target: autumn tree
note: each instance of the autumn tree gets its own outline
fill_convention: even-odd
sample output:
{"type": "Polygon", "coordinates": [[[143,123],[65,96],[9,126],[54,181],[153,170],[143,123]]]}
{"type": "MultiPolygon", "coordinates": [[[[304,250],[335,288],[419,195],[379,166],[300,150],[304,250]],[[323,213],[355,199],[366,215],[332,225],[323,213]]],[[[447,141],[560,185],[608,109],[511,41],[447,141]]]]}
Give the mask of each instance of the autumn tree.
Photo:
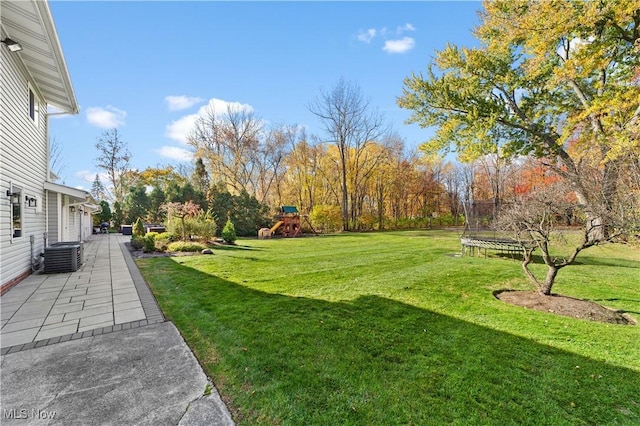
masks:
{"type": "Polygon", "coordinates": [[[459,218],[463,211],[463,207],[465,187],[464,172],[461,165],[448,162],[443,165],[442,182],[445,192],[446,201],[448,206],[448,210],[452,217],[453,221],[452,225],[457,226],[459,225],[459,218]]]}
{"type": "Polygon", "coordinates": [[[282,189],[284,199],[290,200],[292,204],[297,205],[301,212],[309,213],[318,202],[322,185],[319,168],[319,162],[324,150],[322,145],[312,145],[305,138],[293,144],[284,160],[286,170],[283,178],[284,186],[282,189]]]}
{"type": "Polygon", "coordinates": [[[526,275],[541,295],[549,295],[558,273],[563,268],[573,263],[580,252],[599,243],[590,237],[592,223],[588,222],[578,237],[579,241],[569,253],[553,252],[553,241],[558,239],[567,240],[563,227],[571,213],[573,205],[572,192],[564,180],[548,184],[518,196],[519,201],[508,205],[501,211],[496,223],[498,227],[511,233],[523,244],[523,258],[522,267],[526,275]],[[543,261],[548,268],[544,279],[539,278],[530,267],[533,260],[533,254],[535,249],[539,249],[543,261]]]}
{"type": "Polygon", "coordinates": [[[123,201],[127,191],[128,187],[122,176],[131,170],[130,163],[131,155],[128,149],[127,143],[120,138],[117,128],[115,128],[110,130],[103,132],[95,146],[98,151],[98,156],[96,159],[96,166],[100,169],[104,170],[112,187],[111,195],[115,201],[123,201]]]}
{"type": "Polygon", "coordinates": [[[368,198],[370,201],[370,208],[371,212],[376,218],[378,230],[384,230],[387,217],[387,206],[393,190],[393,185],[395,166],[398,162],[398,160],[404,157],[404,141],[398,136],[389,139],[388,143],[383,147],[382,155],[379,162],[371,172],[371,176],[369,180],[368,198]]]}
{"type": "Polygon", "coordinates": [[[259,157],[256,162],[257,170],[255,184],[255,197],[262,203],[266,203],[270,201],[276,205],[282,205],[282,184],[285,173],[284,161],[289,150],[303,134],[298,126],[277,125],[271,128],[266,135],[259,147],[259,157]]]}
{"type": "Polygon", "coordinates": [[[342,211],[343,230],[348,230],[352,219],[357,209],[356,201],[357,197],[349,187],[349,180],[351,176],[353,189],[359,189],[358,179],[362,172],[363,162],[369,161],[365,150],[369,144],[380,139],[386,132],[382,116],[372,108],[369,102],[364,96],[360,87],[341,78],[331,90],[322,92],[309,106],[309,111],[319,118],[328,142],[336,145],[339,155],[339,174],[341,186],[340,202],[342,211]]]}
{"type": "Polygon", "coordinates": [[[417,179],[418,172],[417,170],[418,158],[413,153],[408,156],[398,156],[390,166],[390,173],[388,177],[389,193],[387,198],[388,202],[388,213],[392,220],[394,227],[398,227],[402,219],[408,219],[413,213],[411,210],[409,200],[413,198],[412,194],[415,187],[414,183],[417,179]]]}
{"type": "Polygon", "coordinates": [[[640,116],[640,86],[634,80],[639,64],[640,6],[633,1],[584,2],[562,1],[548,2],[498,0],[484,2],[480,26],[474,31],[482,46],[475,48],[462,48],[451,44],[439,52],[425,75],[413,75],[405,79],[403,95],[397,100],[401,107],[414,110],[410,121],[425,127],[436,126],[436,135],[421,147],[430,152],[456,150],[462,160],[470,161],[488,153],[497,143],[503,155],[512,157],[531,155],[544,160],[545,166],[567,181],[575,196],[575,206],[584,217],[586,237],[580,245],[582,249],[612,240],[625,223],[610,222],[623,200],[620,196],[621,164],[628,153],[640,148],[637,133],[640,116]]]}
{"type": "Polygon", "coordinates": [[[184,183],[187,179],[179,173],[171,166],[166,166],[164,167],[148,167],[143,171],[138,173],[138,179],[140,183],[147,186],[156,187],[164,191],[171,182],[175,182],[184,183]]]}
{"type": "Polygon", "coordinates": [[[202,212],[200,206],[190,201],[182,203],[178,202],[171,202],[163,204],[161,207],[167,214],[168,216],[177,218],[180,220],[182,233],[182,240],[187,242],[186,226],[185,222],[186,218],[192,217],[196,216],[202,212]]]}
{"type": "Polygon", "coordinates": [[[253,193],[254,189],[259,148],[260,136],[263,129],[263,122],[249,109],[242,105],[228,104],[225,111],[218,111],[212,105],[208,110],[206,115],[198,120],[188,140],[189,144],[194,147],[197,156],[207,161],[214,181],[222,181],[231,189],[239,194],[242,190],[253,193]]]}

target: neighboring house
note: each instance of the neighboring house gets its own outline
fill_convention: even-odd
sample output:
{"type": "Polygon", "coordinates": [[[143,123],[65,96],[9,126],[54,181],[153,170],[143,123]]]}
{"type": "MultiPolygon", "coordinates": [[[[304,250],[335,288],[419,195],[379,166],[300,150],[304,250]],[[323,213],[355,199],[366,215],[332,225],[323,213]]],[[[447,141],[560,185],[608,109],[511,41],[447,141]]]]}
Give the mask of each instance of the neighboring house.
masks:
{"type": "Polygon", "coordinates": [[[88,203],[89,192],[53,183],[49,163],[49,106],[55,107],[60,113],[78,114],[78,106],[48,3],[41,0],[3,0],[0,4],[0,141],[0,294],[31,273],[35,261],[41,260],[40,255],[48,245],[58,242],[83,240],[92,230],[92,214],[99,207],[88,203]]]}

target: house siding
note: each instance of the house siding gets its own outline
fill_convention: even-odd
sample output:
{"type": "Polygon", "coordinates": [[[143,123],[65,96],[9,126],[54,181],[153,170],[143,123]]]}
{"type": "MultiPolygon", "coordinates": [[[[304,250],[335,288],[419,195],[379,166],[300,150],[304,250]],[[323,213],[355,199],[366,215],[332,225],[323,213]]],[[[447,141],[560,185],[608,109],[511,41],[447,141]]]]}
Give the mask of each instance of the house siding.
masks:
{"type": "Polygon", "coordinates": [[[73,208],[75,211],[70,213],[69,218],[69,231],[68,235],[66,239],[68,241],[77,241],[81,240],[80,235],[80,223],[81,219],[78,211],[78,207],[73,208]]]}
{"type": "Polygon", "coordinates": [[[29,117],[29,78],[17,55],[2,47],[0,51],[1,58],[0,77],[1,84],[0,105],[0,283],[4,285],[29,272],[31,268],[31,251],[36,256],[45,250],[45,194],[43,186],[47,174],[48,156],[46,105],[41,101],[42,97],[35,86],[30,86],[38,100],[37,124],[29,117]],[[11,206],[6,193],[12,186],[20,188],[21,194],[20,200],[22,211],[22,236],[14,238],[11,231],[11,206]],[[25,195],[37,198],[38,207],[26,207],[25,195]],[[34,240],[33,247],[30,241],[32,235],[34,240]]]}
{"type": "Polygon", "coordinates": [[[47,217],[48,227],[47,235],[48,237],[48,243],[52,244],[56,243],[60,241],[60,229],[59,225],[60,219],[60,215],[61,201],[59,200],[60,194],[52,191],[47,191],[47,211],[48,219],[47,217]]]}

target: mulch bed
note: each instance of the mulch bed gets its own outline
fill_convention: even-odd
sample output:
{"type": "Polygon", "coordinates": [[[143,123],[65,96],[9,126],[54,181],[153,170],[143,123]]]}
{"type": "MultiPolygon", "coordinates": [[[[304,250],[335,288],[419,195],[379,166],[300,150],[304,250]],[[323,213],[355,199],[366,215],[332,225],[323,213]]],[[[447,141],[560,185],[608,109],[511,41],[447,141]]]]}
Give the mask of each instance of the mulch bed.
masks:
{"type": "Polygon", "coordinates": [[[593,302],[555,294],[547,296],[542,295],[534,291],[514,291],[506,290],[494,293],[496,297],[503,302],[523,307],[570,317],[608,323],[628,325],[635,325],[636,321],[627,314],[603,306],[593,302]]]}

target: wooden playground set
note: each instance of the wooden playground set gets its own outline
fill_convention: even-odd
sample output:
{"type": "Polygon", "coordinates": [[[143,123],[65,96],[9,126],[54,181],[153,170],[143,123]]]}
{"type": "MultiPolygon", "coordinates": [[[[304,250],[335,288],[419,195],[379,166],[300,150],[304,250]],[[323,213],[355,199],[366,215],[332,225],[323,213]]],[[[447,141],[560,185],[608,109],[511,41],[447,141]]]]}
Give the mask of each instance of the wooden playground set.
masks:
{"type": "Polygon", "coordinates": [[[258,237],[262,239],[265,238],[270,238],[274,236],[291,237],[295,237],[301,235],[302,231],[302,226],[301,222],[303,219],[313,234],[317,234],[309,220],[308,215],[301,215],[296,206],[281,206],[278,217],[279,220],[270,228],[263,228],[258,231],[258,237]]]}

